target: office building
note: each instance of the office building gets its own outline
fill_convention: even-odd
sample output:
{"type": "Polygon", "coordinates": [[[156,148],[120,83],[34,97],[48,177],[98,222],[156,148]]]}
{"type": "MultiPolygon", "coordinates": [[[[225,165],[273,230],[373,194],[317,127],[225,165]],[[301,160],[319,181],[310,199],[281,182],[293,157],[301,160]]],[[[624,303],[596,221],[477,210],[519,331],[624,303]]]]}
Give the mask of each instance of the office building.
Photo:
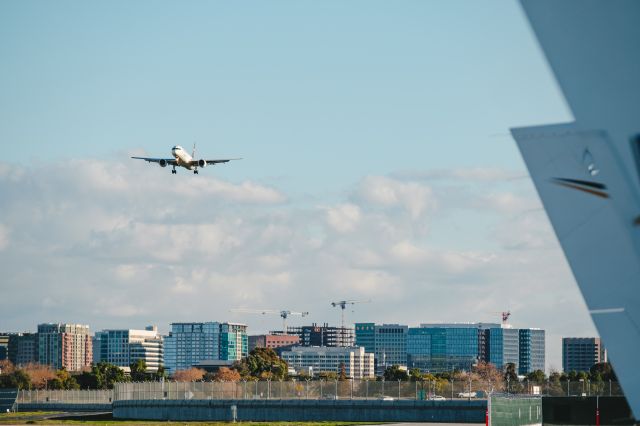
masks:
{"type": "Polygon", "coordinates": [[[89,325],[69,324],[59,324],[48,323],[48,324],[38,324],[37,342],[38,348],[38,363],[48,365],[55,369],[65,369],[71,372],[81,371],[82,369],[91,365],[92,361],[92,341],[89,331],[89,325]]]}
{"type": "Polygon", "coordinates": [[[356,336],[356,346],[363,347],[367,352],[375,354],[375,365],[376,373],[380,374],[389,366],[396,365],[407,366],[407,341],[408,325],[390,324],[377,325],[373,323],[357,323],[355,328],[356,336]]]}
{"type": "MultiPolygon", "coordinates": [[[[330,326],[326,323],[319,325],[315,323],[307,326],[293,326],[287,327],[287,335],[294,335],[299,337],[301,346],[316,346],[339,347],[353,347],[355,342],[354,329],[347,327],[336,327],[330,326]]],[[[283,334],[280,332],[270,332],[273,334],[283,334]]]]}
{"type": "Polygon", "coordinates": [[[8,359],[8,352],[9,334],[1,334],[0,332],[0,360],[4,360],[8,359]]]}
{"type": "Polygon", "coordinates": [[[407,359],[409,368],[418,368],[425,372],[438,373],[456,370],[462,370],[469,371],[479,360],[479,336],[483,331],[478,324],[463,324],[453,323],[451,324],[422,324],[417,328],[409,328],[407,336],[407,359]]]}
{"type": "Polygon", "coordinates": [[[105,330],[95,333],[93,349],[95,363],[102,362],[107,362],[122,367],[125,371],[129,371],[130,365],[140,360],[144,360],[147,367],[147,372],[155,372],[164,364],[163,349],[163,341],[155,326],[150,326],[142,330],[127,329],[105,330]]]}
{"type": "Polygon", "coordinates": [[[360,347],[347,348],[339,347],[295,347],[290,350],[282,352],[282,359],[286,361],[289,366],[297,371],[312,371],[315,375],[321,372],[334,372],[339,374],[343,367],[347,377],[358,379],[374,377],[374,355],[370,353],[366,353],[364,348],[360,347]]]}
{"type": "Polygon", "coordinates": [[[188,369],[195,365],[200,364],[204,361],[217,360],[236,361],[248,355],[247,326],[242,324],[211,322],[199,322],[195,323],[171,323],[171,331],[164,341],[165,368],[171,373],[180,370],[188,369]]]}
{"type": "Polygon", "coordinates": [[[537,370],[545,371],[545,330],[537,329],[529,328],[531,329],[519,329],[519,360],[518,371],[522,376],[537,370]]]}
{"type": "Polygon", "coordinates": [[[222,323],[220,326],[220,355],[218,359],[232,361],[238,361],[247,356],[248,354],[248,349],[247,326],[243,324],[231,323],[222,323]]]}
{"type": "Polygon", "coordinates": [[[23,366],[30,363],[34,363],[38,362],[38,337],[36,333],[15,333],[10,335],[9,334],[8,351],[8,358],[14,365],[23,366]]]}
{"type": "Polygon", "coordinates": [[[583,338],[569,337],[562,339],[562,348],[563,370],[568,373],[572,371],[580,372],[581,371],[588,372],[595,363],[607,362],[607,354],[600,338],[583,338]]]}
{"type": "Polygon", "coordinates": [[[299,345],[300,339],[298,335],[266,334],[264,335],[258,335],[248,336],[248,348],[249,352],[258,347],[276,349],[276,348],[299,345]]]}
{"type": "Polygon", "coordinates": [[[514,363],[516,371],[519,371],[519,365],[520,349],[519,351],[520,337],[519,330],[507,325],[497,325],[488,329],[489,337],[488,360],[486,360],[494,365],[498,369],[504,369],[508,363],[514,363]]]}

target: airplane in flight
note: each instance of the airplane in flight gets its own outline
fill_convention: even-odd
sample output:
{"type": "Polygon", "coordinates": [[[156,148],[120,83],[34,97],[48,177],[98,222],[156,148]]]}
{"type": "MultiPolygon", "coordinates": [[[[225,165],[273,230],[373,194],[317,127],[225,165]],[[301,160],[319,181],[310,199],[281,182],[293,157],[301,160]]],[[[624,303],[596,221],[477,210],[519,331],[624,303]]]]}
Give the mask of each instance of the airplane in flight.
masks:
{"type": "Polygon", "coordinates": [[[191,155],[179,145],[175,145],[171,150],[173,158],[159,158],[137,157],[130,157],[133,159],[139,159],[158,164],[163,168],[168,165],[172,166],[172,174],[177,174],[176,167],[183,167],[194,172],[194,174],[198,174],[198,169],[206,167],[208,165],[220,163],[225,163],[234,160],[239,160],[242,158],[220,159],[207,160],[205,159],[195,159],[195,144],[191,155]]]}

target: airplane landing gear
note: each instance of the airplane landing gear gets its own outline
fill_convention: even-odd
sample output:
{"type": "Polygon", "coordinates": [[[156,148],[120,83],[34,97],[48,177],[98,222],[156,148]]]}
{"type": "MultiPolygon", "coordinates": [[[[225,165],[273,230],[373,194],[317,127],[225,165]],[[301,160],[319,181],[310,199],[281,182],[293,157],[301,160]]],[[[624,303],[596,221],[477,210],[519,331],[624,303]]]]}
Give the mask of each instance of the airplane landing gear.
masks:
{"type": "Polygon", "coordinates": [[[194,170],[194,174],[198,174],[199,173],[198,170],[194,170]]]}
{"type": "Polygon", "coordinates": [[[177,174],[177,171],[175,170],[175,166],[172,171],[172,174],[177,174]]]}

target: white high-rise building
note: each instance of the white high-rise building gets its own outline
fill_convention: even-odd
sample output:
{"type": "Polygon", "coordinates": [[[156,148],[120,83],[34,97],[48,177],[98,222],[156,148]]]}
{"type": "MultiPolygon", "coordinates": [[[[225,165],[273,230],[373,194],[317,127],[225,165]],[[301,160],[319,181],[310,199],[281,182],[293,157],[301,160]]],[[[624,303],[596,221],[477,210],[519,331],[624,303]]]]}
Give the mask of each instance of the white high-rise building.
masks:
{"type": "Polygon", "coordinates": [[[163,348],[163,339],[158,333],[157,326],[150,326],[143,330],[126,329],[118,330],[105,330],[96,332],[93,345],[94,349],[94,363],[104,361],[118,366],[128,371],[131,364],[141,359],[145,361],[147,366],[147,372],[156,372],[160,366],[164,365],[163,348]]]}
{"type": "Polygon", "coordinates": [[[349,348],[341,347],[294,347],[289,351],[283,351],[281,358],[287,362],[289,366],[297,370],[308,369],[312,369],[314,373],[325,372],[335,372],[339,374],[342,367],[344,365],[346,377],[358,379],[375,377],[374,364],[374,353],[366,353],[364,347],[353,347],[349,348]]]}

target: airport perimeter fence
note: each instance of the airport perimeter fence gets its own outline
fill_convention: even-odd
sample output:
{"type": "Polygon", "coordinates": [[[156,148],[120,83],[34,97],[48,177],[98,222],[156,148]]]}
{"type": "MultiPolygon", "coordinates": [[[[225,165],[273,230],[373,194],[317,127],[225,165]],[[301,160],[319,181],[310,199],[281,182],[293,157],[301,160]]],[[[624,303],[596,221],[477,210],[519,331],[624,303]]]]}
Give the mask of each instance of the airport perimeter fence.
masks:
{"type": "Polygon", "coordinates": [[[67,404],[109,404],[113,402],[113,390],[22,390],[18,392],[16,403],[21,404],[58,404],[62,403],[67,404]]]}
{"type": "Polygon", "coordinates": [[[443,399],[469,399],[483,396],[484,392],[480,383],[429,381],[420,382],[351,380],[339,381],[310,380],[292,381],[254,381],[220,382],[161,382],[117,383],[114,390],[114,400],[154,400],[158,399],[175,400],[199,400],[238,399],[242,400],[261,399],[347,399],[416,400],[443,399]]]}
{"type": "Polygon", "coordinates": [[[109,404],[117,400],[144,400],[165,399],[169,400],[254,399],[347,399],[360,400],[364,399],[397,400],[467,399],[486,398],[486,390],[502,391],[507,395],[525,395],[538,394],[544,396],[625,396],[617,382],[564,381],[557,383],[547,381],[539,383],[533,382],[505,383],[502,390],[485,382],[477,381],[453,381],[441,380],[412,382],[400,381],[348,380],[343,381],[327,380],[291,380],[285,381],[193,382],[133,382],[117,383],[114,390],[22,390],[18,392],[16,404],[109,404]]]}
{"type": "Polygon", "coordinates": [[[625,396],[618,381],[600,381],[599,382],[587,380],[564,381],[556,382],[548,381],[538,382],[525,380],[518,383],[506,383],[502,392],[509,394],[537,394],[545,396],[625,396]]]}

